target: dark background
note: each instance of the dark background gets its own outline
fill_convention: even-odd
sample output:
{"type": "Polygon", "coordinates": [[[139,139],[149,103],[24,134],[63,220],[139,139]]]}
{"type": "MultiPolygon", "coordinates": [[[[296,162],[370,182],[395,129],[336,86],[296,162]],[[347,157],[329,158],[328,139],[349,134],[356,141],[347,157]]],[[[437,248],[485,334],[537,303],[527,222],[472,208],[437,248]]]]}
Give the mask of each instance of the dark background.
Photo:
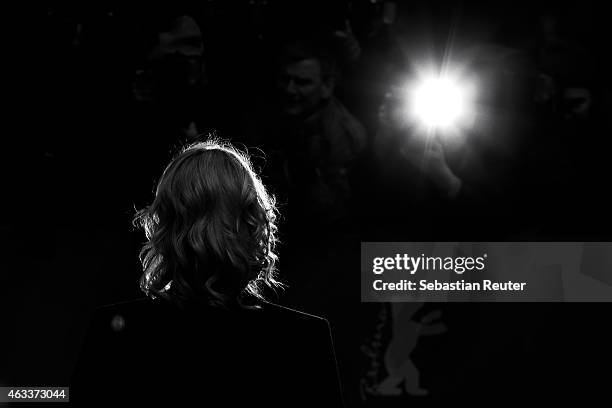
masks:
{"type": "MultiPolygon", "coordinates": [[[[359,303],[359,242],[364,241],[507,241],[610,241],[609,157],[611,108],[608,19],[603,5],[585,0],[561,6],[553,2],[396,2],[394,22],[382,24],[383,9],[394,2],[364,1],[345,2],[211,1],[163,7],[122,5],[67,7],[48,5],[34,72],[43,85],[32,98],[27,127],[36,125],[41,131],[23,131],[2,151],[5,186],[0,223],[0,292],[5,321],[3,333],[6,364],[1,361],[0,382],[7,385],[67,385],[88,319],[96,306],[141,296],[137,283],[140,272],[137,254],[144,237],[130,225],[134,212],[152,200],[154,185],[166,163],[181,145],[195,139],[186,129],[194,121],[200,135],[214,129],[222,137],[251,147],[246,118],[256,116],[262,100],[274,99],[278,49],[290,36],[317,38],[344,29],[348,20],[362,53],[356,58],[344,56],[341,44],[335,51],[341,72],[334,94],[366,129],[367,140],[352,173],[351,215],[340,227],[306,226],[309,215],[300,206],[281,223],[280,269],[294,285],[279,301],[329,318],[334,327],[339,364],[350,406],[396,404],[405,400],[510,395],[553,399],[571,394],[580,396],[605,395],[604,380],[609,378],[609,304],[463,304],[427,305],[414,316],[440,308],[448,332],[420,340],[412,355],[430,397],[364,395],[360,381],[367,369],[362,346],[389,305],[364,305],[359,303]],[[405,206],[403,196],[411,196],[412,186],[395,167],[385,168],[372,154],[378,125],[376,112],[398,72],[410,72],[411,58],[427,49],[436,61],[444,57],[451,36],[457,49],[476,46],[510,52],[509,59],[478,66],[494,73],[485,104],[495,113],[493,124],[483,131],[494,142],[481,148],[481,167],[468,169],[465,178],[473,193],[466,201],[441,205],[428,199],[405,206]],[[180,102],[152,106],[138,101],[139,75],[148,69],[158,36],[183,14],[191,17],[200,28],[201,53],[196,89],[177,96],[180,102]],[[592,99],[587,115],[571,116],[573,102],[562,96],[567,89],[587,89],[592,99]],[[553,80],[554,96],[537,103],[542,75],[553,80]],[[510,80],[497,76],[500,65],[511,68],[510,80]]],[[[255,165],[264,171],[264,180],[281,199],[281,211],[291,212],[292,201],[266,172],[268,161],[255,150],[255,165]]],[[[181,79],[193,74],[185,64],[161,66],[161,76],[172,84],[167,89],[181,89],[181,79]]],[[[257,143],[266,153],[266,139],[257,143]]],[[[388,326],[380,341],[391,336],[388,326]]]]}

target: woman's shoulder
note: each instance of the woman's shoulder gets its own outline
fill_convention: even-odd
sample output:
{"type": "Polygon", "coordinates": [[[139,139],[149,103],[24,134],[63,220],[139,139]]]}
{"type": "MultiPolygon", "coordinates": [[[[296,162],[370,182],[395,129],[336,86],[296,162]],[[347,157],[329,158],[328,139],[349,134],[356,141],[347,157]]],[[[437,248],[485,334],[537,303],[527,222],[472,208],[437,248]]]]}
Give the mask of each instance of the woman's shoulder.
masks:
{"type": "Polygon", "coordinates": [[[317,325],[328,325],[328,322],[325,318],[294,309],[274,303],[268,302],[261,302],[261,310],[268,318],[288,321],[292,321],[298,323],[317,325]]]}
{"type": "Polygon", "coordinates": [[[97,320],[111,319],[117,317],[125,318],[132,317],[140,317],[148,315],[152,313],[158,313],[165,310],[166,308],[160,306],[159,302],[149,298],[143,297],[144,298],[139,298],[107,304],[97,307],[94,312],[94,319],[97,320]]]}
{"type": "Polygon", "coordinates": [[[314,315],[282,305],[266,301],[260,301],[251,307],[228,310],[214,307],[202,307],[186,310],[181,310],[161,299],[139,298],[105,305],[97,308],[94,317],[94,324],[116,331],[121,331],[128,323],[140,325],[149,323],[157,325],[165,320],[175,322],[184,318],[204,318],[208,320],[242,321],[246,324],[252,324],[264,326],[268,324],[288,329],[298,327],[310,328],[317,327],[329,327],[327,320],[322,317],[314,315]]]}
{"type": "Polygon", "coordinates": [[[82,398],[86,399],[95,394],[95,387],[101,382],[111,382],[116,395],[124,395],[126,400],[142,402],[141,389],[157,390],[144,396],[145,400],[158,400],[165,395],[175,396],[177,390],[187,399],[203,398],[213,400],[220,398],[229,399],[235,405],[254,402],[276,406],[295,406],[295,398],[317,401],[319,405],[338,400],[339,389],[332,342],[327,321],[316,316],[273,303],[261,302],[259,308],[228,311],[205,309],[200,313],[187,314],[150,299],[139,299],[102,306],[96,310],[97,328],[84,348],[75,378],[87,383],[80,386],[82,398]],[[313,391],[309,385],[316,376],[319,388],[313,391]],[[275,392],[271,394],[261,390],[269,390],[270,384],[275,384],[275,392]],[[201,368],[194,377],[194,368],[201,368]],[[238,385],[243,392],[235,393],[238,385]],[[250,370],[258,375],[249,376],[250,370]]]}

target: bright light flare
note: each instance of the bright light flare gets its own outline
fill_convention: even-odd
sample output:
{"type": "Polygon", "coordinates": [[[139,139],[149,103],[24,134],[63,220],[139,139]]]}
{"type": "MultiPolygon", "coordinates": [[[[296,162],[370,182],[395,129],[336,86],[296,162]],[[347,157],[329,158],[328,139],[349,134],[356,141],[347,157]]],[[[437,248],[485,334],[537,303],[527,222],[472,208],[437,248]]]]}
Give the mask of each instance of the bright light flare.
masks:
{"type": "Polygon", "coordinates": [[[423,126],[429,131],[439,129],[445,131],[453,131],[457,130],[466,124],[471,116],[472,91],[471,87],[449,76],[437,76],[431,75],[422,78],[409,89],[408,113],[412,120],[423,126]]]}

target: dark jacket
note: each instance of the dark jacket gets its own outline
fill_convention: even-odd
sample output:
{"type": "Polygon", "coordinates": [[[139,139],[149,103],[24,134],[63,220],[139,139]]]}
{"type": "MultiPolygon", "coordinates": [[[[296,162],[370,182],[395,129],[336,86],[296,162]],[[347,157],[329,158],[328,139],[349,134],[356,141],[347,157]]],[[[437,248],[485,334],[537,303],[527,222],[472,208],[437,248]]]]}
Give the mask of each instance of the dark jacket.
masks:
{"type": "Polygon", "coordinates": [[[96,311],[73,376],[70,398],[73,405],[88,405],[113,406],[125,402],[139,406],[164,404],[214,407],[253,406],[285,406],[334,407],[343,405],[329,323],[321,318],[269,303],[263,303],[260,310],[225,310],[209,307],[199,307],[186,312],[159,300],[142,299],[103,307],[96,311]]]}

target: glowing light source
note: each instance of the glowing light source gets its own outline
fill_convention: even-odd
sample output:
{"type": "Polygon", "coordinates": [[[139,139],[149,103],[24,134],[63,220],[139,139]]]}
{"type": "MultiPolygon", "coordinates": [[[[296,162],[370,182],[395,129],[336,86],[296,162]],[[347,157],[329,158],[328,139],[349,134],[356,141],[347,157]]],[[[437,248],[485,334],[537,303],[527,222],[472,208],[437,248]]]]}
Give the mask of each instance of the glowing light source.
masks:
{"type": "Polygon", "coordinates": [[[423,77],[409,89],[408,112],[410,118],[429,130],[441,129],[447,131],[456,130],[464,125],[471,115],[471,99],[472,91],[471,87],[449,76],[441,76],[429,75],[423,77]]]}

